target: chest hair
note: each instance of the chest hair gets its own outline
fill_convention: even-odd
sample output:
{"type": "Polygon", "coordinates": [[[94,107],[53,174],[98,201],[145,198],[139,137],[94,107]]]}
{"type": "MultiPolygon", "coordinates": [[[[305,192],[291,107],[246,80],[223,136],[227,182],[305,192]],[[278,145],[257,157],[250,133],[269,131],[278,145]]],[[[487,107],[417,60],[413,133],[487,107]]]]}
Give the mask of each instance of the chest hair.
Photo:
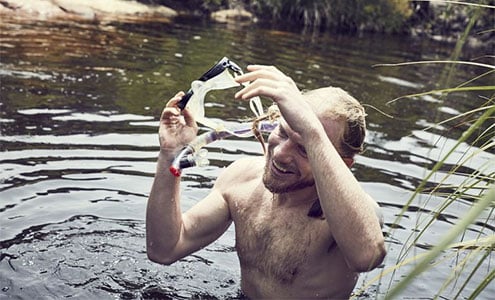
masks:
{"type": "Polygon", "coordinates": [[[236,231],[236,246],[242,267],[254,269],[259,272],[284,284],[290,284],[300,275],[309,259],[318,237],[321,233],[321,227],[324,220],[307,217],[308,208],[292,207],[274,207],[272,199],[252,199],[250,205],[242,206],[235,215],[236,231]]]}

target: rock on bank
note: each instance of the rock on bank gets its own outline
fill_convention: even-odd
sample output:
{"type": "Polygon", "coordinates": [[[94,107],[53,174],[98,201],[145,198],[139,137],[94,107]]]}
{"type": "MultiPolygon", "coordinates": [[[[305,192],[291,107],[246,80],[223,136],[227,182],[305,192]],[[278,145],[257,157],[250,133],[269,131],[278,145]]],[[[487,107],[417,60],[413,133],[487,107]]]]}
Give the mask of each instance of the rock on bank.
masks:
{"type": "Polygon", "coordinates": [[[135,1],[115,0],[16,0],[0,0],[0,15],[18,18],[28,18],[32,20],[67,19],[78,19],[104,21],[119,20],[148,19],[167,19],[175,17],[178,13],[174,10],[165,6],[147,5],[135,1]]]}

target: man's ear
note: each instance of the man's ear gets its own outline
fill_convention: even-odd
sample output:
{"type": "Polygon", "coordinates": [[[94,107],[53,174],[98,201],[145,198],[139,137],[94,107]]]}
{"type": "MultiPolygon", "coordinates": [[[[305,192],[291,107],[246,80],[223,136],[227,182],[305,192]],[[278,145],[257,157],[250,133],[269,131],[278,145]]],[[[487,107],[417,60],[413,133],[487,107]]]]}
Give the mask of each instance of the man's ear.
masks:
{"type": "Polygon", "coordinates": [[[352,167],[354,163],[354,159],[352,158],[345,157],[347,158],[343,158],[343,160],[348,167],[349,168],[351,168],[352,167]]]}

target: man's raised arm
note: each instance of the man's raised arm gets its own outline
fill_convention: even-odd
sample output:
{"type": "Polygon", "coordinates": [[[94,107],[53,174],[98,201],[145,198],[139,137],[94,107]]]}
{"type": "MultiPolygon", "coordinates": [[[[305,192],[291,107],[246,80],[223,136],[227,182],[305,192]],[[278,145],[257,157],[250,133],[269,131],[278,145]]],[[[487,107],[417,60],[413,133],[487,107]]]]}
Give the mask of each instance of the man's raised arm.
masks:
{"type": "Polygon", "coordinates": [[[214,187],[209,195],[185,213],[182,214],[180,206],[180,177],[173,176],[169,171],[169,166],[178,150],[191,141],[196,136],[197,126],[190,112],[186,109],[181,111],[176,105],[185,93],[180,92],[168,102],[161,115],[159,132],[160,150],[155,177],[148,201],[146,216],[146,235],[147,253],[150,260],[163,264],[170,264],[210,243],[220,236],[228,227],[231,222],[228,206],[218,188],[214,187]]]}

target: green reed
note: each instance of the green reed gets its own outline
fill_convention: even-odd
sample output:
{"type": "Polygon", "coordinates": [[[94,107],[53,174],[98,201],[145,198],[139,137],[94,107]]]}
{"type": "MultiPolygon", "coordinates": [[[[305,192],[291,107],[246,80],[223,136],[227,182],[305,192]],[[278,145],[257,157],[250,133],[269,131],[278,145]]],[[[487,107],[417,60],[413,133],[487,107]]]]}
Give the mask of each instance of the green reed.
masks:
{"type": "MultiPolygon", "coordinates": [[[[408,65],[440,63],[447,65],[440,81],[441,88],[426,92],[401,97],[390,101],[392,103],[405,98],[414,98],[430,94],[440,95],[445,102],[454,93],[491,93],[488,97],[477,96],[485,101],[479,107],[460,114],[447,120],[438,121],[433,125],[423,130],[429,130],[437,126],[454,122],[466,125],[471,124],[430,170],[408,200],[394,222],[397,225],[404,216],[411,204],[422,197],[428,198],[423,205],[426,210],[427,204],[434,199],[444,199],[429,215],[421,220],[417,220],[415,230],[403,244],[395,265],[388,267],[365,285],[364,290],[372,284],[381,283],[385,277],[392,275],[384,299],[397,299],[398,295],[414,280],[424,272],[435,267],[443,261],[449,259],[454,259],[455,263],[450,274],[446,274],[442,286],[431,294],[432,299],[443,297],[441,293],[448,292],[456,299],[469,293],[468,299],[476,299],[495,277],[495,270],[486,270],[481,267],[487,264],[495,248],[495,235],[485,232],[483,227],[475,239],[465,240],[465,232],[473,223],[495,226],[495,161],[491,161],[469,174],[463,172],[470,161],[484,152],[495,153],[495,85],[476,85],[479,80],[495,73],[495,65],[459,60],[462,48],[481,9],[495,9],[495,7],[482,4],[462,3],[474,7],[469,25],[457,44],[450,60],[441,61],[426,61],[381,65],[391,67],[403,67],[408,65]],[[449,207],[459,202],[470,203],[470,208],[437,243],[422,253],[411,256],[421,238],[431,230],[431,226],[449,207]],[[467,81],[454,87],[449,87],[458,65],[472,66],[483,72],[467,81]],[[446,171],[448,159],[452,160],[460,145],[470,144],[472,151],[458,158],[454,166],[446,171]],[[395,285],[391,284],[403,267],[411,268],[398,281],[395,285]],[[447,183],[450,177],[462,177],[463,181],[455,186],[447,183]],[[483,279],[477,283],[473,282],[474,276],[482,274],[483,279]],[[476,286],[471,292],[466,290],[469,284],[476,286]],[[431,188],[431,181],[434,177],[438,182],[431,188]],[[454,242],[457,238],[461,242],[454,242]]],[[[394,226],[392,226],[388,234],[392,236],[394,226]]]]}
{"type": "MultiPolygon", "coordinates": [[[[483,176],[476,170],[462,183],[449,194],[444,196],[446,201],[431,217],[411,242],[405,244],[402,253],[396,265],[402,265],[407,255],[422,235],[428,232],[429,227],[448,206],[464,198],[472,198],[472,206],[465,216],[461,218],[458,222],[435,246],[419,257],[415,257],[412,262],[416,264],[410,272],[388,291],[386,299],[393,299],[417,276],[431,267],[431,262],[441,254],[450,249],[465,250],[475,249],[477,254],[484,251],[486,255],[482,255],[481,260],[485,260],[495,247],[495,236],[484,239],[480,236],[475,241],[469,241],[459,244],[451,244],[467,229],[469,225],[477,221],[479,216],[488,209],[492,210],[495,203],[495,173],[488,174],[488,176],[483,176]],[[479,190],[478,195],[470,193],[474,190],[479,190]],[[479,185],[491,181],[489,185],[485,186],[479,185]]],[[[404,211],[420,193],[424,192],[424,188],[429,179],[444,165],[447,159],[461,143],[463,143],[474,134],[487,122],[492,122],[495,115],[495,105],[489,105],[481,116],[464,133],[453,148],[434,166],[405,206],[404,211]]],[[[430,194],[434,194],[436,189],[444,188],[441,183],[449,176],[455,175],[456,169],[452,169],[430,194]]],[[[487,151],[495,148],[495,142],[489,142],[480,147],[480,151],[487,151]]],[[[488,127],[482,134],[493,134],[494,125],[488,127]]],[[[487,274],[486,284],[479,286],[484,288],[493,278],[492,274],[487,274]]],[[[487,224],[493,217],[493,210],[488,215],[487,224]]],[[[462,272],[463,268],[467,263],[462,263],[457,273],[462,272]]],[[[460,162],[460,166],[464,165],[472,156],[460,162]]],[[[477,255],[470,255],[469,259],[476,259],[477,255]]],[[[460,285],[463,289],[467,285],[466,284],[460,285]]],[[[462,293],[462,289],[456,294],[462,293]]],[[[473,272],[478,271],[477,267],[473,272]]],[[[452,279],[447,278],[445,286],[447,281],[452,279]]],[[[435,297],[440,296],[436,293],[435,297]]],[[[472,277],[472,273],[468,278],[472,277]]]]}

